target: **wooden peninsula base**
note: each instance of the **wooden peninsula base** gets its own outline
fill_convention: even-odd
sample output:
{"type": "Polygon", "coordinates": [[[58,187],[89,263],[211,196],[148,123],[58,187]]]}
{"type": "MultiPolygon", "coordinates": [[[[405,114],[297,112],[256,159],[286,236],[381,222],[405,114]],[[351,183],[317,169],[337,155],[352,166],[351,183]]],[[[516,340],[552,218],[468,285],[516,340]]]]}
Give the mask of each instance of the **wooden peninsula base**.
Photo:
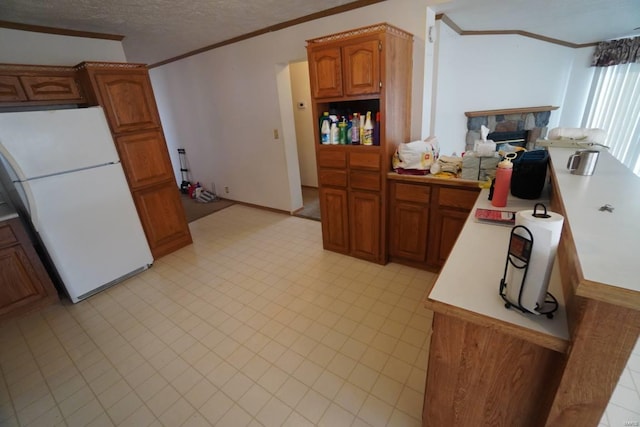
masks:
{"type": "MultiPolygon", "coordinates": [[[[580,426],[597,427],[640,334],[640,269],[636,258],[640,250],[640,240],[629,237],[640,235],[640,204],[640,180],[605,151],[601,153],[596,173],[590,177],[572,175],[564,169],[568,157],[574,150],[550,149],[552,164],[550,194],[543,195],[545,203],[565,218],[557,254],[548,289],[558,299],[559,307],[553,319],[506,309],[498,293],[500,279],[503,273],[510,228],[478,223],[470,216],[424,305],[435,312],[434,316],[423,411],[423,426],[533,426],[557,427],[580,426]],[[615,206],[614,214],[597,209],[604,204],[615,206]],[[624,192],[611,192],[610,188],[625,188],[624,192]]],[[[535,202],[511,198],[504,210],[532,209],[535,202]]],[[[486,190],[482,191],[474,207],[487,207],[486,190]]]]}

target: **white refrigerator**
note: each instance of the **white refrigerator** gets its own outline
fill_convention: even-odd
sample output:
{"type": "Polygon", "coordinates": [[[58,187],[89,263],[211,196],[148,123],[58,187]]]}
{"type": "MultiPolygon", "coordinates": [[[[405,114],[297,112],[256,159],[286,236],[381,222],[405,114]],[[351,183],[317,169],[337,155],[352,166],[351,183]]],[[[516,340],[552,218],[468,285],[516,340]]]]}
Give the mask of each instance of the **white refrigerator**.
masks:
{"type": "Polygon", "coordinates": [[[0,113],[0,160],[20,202],[71,300],[75,303],[146,269],[154,262],[131,196],[116,149],[101,107],[75,109],[0,113]]]}

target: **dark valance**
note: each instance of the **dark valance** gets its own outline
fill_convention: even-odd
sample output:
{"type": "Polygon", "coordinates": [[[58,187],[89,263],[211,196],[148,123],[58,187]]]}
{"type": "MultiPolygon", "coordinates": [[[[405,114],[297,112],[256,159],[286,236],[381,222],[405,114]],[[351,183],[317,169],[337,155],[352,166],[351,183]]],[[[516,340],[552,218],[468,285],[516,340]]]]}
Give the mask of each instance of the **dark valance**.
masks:
{"type": "Polygon", "coordinates": [[[592,62],[592,66],[604,67],[609,66],[636,62],[640,63],[640,37],[636,37],[634,38],[630,38],[601,42],[597,45],[592,62]]]}

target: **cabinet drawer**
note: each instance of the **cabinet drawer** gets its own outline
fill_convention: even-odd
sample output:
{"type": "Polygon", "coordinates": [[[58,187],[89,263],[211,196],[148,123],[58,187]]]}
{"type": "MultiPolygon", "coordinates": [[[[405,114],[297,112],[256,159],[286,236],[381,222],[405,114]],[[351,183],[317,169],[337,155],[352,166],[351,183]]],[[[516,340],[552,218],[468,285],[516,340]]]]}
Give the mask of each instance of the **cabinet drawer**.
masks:
{"type": "Polygon", "coordinates": [[[350,173],[350,187],[353,189],[359,189],[368,190],[379,191],[381,186],[380,183],[380,175],[374,172],[352,171],[350,173]]]}
{"type": "Polygon", "coordinates": [[[469,210],[473,207],[478,195],[478,191],[474,190],[467,190],[441,187],[439,190],[439,195],[438,199],[439,205],[460,208],[469,210]]]}
{"type": "Polygon", "coordinates": [[[0,225],[0,247],[7,246],[18,242],[18,240],[10,226],[8,224],[0,225]]]}
{"type": "Polygon", "coordinates": [[[377,153],[361,153],[351,152],[349,158],[349,164],[350,168],[364,169],[373,170],[380,170],[380,155],[377,153]]]}
{"type": "Polygon", "coordinates": [[[320,150],[318,153],[317,162],[320,167],[339,168],[346,168],[346,151],[328,150],[320,150]]]}
{"type": "Polygon", "coordinates": [[[427,185],[418,185],[402,183],[395,183],[395,199],[399,200],[422,203],[427,204],[429,203],[431,188],[427,185]]]}
{"type": "Polygon", "coordinates": [[[347,176],[346,171],[342,170],[326,169],[320,169],[319,174],[319,181],[321,185],[337,186],[342,187],[347,187],[347,176]]]}

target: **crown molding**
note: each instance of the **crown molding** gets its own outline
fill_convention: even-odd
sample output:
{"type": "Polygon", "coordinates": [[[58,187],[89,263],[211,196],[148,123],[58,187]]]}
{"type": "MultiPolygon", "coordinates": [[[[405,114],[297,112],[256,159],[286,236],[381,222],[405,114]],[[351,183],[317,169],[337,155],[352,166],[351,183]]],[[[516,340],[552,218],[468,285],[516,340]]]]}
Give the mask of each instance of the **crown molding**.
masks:
{"type": "Polygon", "coordinates": [[[122,41],[125,36],[120,35],[83,31],[79,31],[60,28],[26,24],[18,23],[7,21],[0,21],[0,28],[4,28],[25,31],[61,35],[67,36],[89,38],[122,41]]]}
{"type": "Polygon", "coordinates": [[[521,30],[487,30],[479,31],[463,30],[445,14],[441,13],[436,15],[436,20],[440,20],[449,26],[454,31],[461,36],[476,35],[474,36],[483,35],[518,35],[535,39],[571,48],[582,48],[595,46],[599,43],[595,42],[593,43],[579,44],[573,43],[545,36],[521,30]]]}

